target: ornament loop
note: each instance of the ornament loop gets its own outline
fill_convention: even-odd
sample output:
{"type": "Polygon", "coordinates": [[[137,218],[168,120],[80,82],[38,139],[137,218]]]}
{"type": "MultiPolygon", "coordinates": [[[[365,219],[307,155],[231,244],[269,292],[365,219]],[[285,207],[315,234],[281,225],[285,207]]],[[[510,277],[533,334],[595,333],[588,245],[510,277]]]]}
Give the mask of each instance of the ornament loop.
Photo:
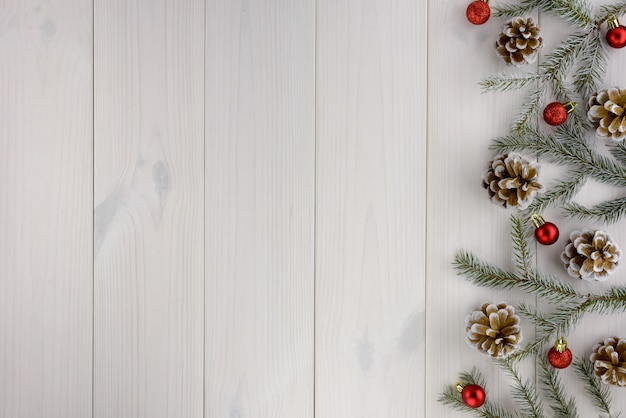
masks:
{"type": "Polygon", "coordinates": [[[614,15],[610,15],[608,18],[607,22],[608,28],[609,30],[614,29],[620,26],[620,24],[618,18],[614,15]]]}
{"type": "Polygon", "coordinates": [[[532,216],[531,214],[531,219],[536,228],[540,227],[541,225],[545,224],[545,220],[538,214],[533,214],[532,216]]]}
{"type": "Polygon", "coordinates": [[[569,101],[565,103],[564,106],[568,114],[573,112],[576,108],[578,104],[577,102],[575,102],[569,101]]]}

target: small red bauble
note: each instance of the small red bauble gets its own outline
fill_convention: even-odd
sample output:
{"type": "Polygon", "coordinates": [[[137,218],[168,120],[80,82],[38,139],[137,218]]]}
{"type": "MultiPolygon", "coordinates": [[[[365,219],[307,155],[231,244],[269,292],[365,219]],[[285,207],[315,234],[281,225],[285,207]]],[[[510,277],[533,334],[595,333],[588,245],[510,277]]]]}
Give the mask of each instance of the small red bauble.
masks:
{"type": "Polygon", "coordinates": [[[486,397],[485,392],[481,386],[474,384],[472,384],[465,386],[461,384],[457,384],[457,389],[461,394],[462,399],[465,404],[471,408],[478,408],[484,404],[486,397]]]}
{"type": "Polygon", "coordinates": [[[485,23],[489,19],[490,15],[490,8],[488,4],[488,0],[476,0],[469,4],[466,10],[466,16],[469,22],[475,25],[480,25],[485,23]]]}
{"type": "Polygon", "coordinates": [[[556,342],[554,347],[551,348],[548,353],[548,360],[551,365],[556,368],[561,369],[568,367],[571,364],[573,356],[569,348],[567,348],[567,342],[563,338],[559,338],[556,342]]]}
{"type": "Polygon", "coordinates": [[[563,104],[559,102],[553,102],[548,104],[544,110],[543,115],[545,122],[553,126],[557,126],[563,124],[567,120],[568,114],[572,112],[576,106],[576,103],[570,102],[563,104]]]}
{"type": "Polygon", "coordinates": [[[559,232],[558,227],[554,224],[550,222],[546,222],[540,215],[534,214],[531,218],[536,228],[534,234],[537,241],[538,242],[543,245],[552,245],[558,240],[559,236],[559,232]]]}
{"type": "Polygon", "coordinates": [[[606,34],[606,38],[607,42],[611,47],[616,48],[623,48],[626,44],[626,27],[620,25],[618,19],[613,15],[608,22],[609,29],[606,34]]]}

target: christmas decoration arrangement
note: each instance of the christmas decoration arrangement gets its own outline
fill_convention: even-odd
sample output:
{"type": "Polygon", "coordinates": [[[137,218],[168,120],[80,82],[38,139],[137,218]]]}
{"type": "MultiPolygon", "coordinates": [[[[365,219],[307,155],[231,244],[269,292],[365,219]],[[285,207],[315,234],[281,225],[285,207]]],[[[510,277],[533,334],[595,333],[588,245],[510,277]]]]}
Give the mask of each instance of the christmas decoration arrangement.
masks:
{"type": "Polygon", "coordinates": [[[550,308],[548,312],[526,303],[511,304],[503,301],[486,301],[468,313],[465,319],[466,342],[472,347],[492,359],[511,379],[511,390],[517,409],[509,411],[488,395],[486,382],[479,370],[461,371],[458,382],[453,382],[442,392],[439,400],[449,407],[483,417],[499,418],[534,417],[579,418],[575,399],[568,394],[559,371],[572,366],[601,417],[615,418],[623,414],[611,409],[611,388],[626,387],[626,330],[614,330],[625,335],[609,335],[588,353],[573,353],[566,340],[586,314],[606,315],[626,312],[626,283],[608,281],[623,263],[620,244],[611,237],[611,226],[626,217],[626,197],[608,200],[589,208],[574,202],[577,192],[590,180],[612,186],[626,195],[626,88],[603,85],[609,52],[626,47],[626,29],[618,20],[626,11],[626,0],[594,10],[588,0],[522,0],[515,4],[490,4],[485,0],[475,0],[466,7],[466,18],[473,25],[487,24],[492,16],[507,19],[503,27],[494,29],[494,49],[509,70],[485,78],[479,83],[484,91],[493,93],[527,88],[528,94],[507,135],[492,140],[493,159],[486,164],[481,183],[491,202],[511,212],[511,238],[514,260],[513,272],[484,261],[468,251],[460,251],[453,262],[457,272],[475,285],[495,289],[512,289],[535,296],[550,308]],[[564,271],[560,275],[545,274],[534,265],[534,254],[543,247],[557,244],[561,235],[558,226],[541,215],[547,208],[559,208],[564,216],[599,227],[567,231],[560,256],[564,271]],[[553,15],[571,27],[571,32],[551,51],[543,51],[544,40],[537,24],[529,15],[536,12],[553,15]],[[541,179],[541,162],[562,167],[562,176],[545,185],[541,179]],[[538,381],[524,380],[519,371],[520,362],[527,359],[536,361],[538,381]],[[596,291],[582,292],[572,282],[585,281],[591,290],[597,282],[608,282],[596,291]],[[522,339],[524,326],[532,327],[535,335],[528,339],[522,339]],[[546,402],[552,411],[551,416],[544,407],[546,402]],[[531,67],[538,59],[541,50],[543,59],[531,67]]]}

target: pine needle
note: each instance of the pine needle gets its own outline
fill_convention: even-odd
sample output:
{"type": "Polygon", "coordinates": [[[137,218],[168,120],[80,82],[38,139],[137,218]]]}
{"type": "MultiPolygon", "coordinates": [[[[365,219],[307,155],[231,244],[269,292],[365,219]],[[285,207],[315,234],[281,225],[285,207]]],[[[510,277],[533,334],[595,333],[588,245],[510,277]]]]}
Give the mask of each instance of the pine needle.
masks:
{"type": "Polygon", "coordinates": [[[582,57],[578,70],[574,76],[574,86],[581,96],[586,97],[598,89],[598,87],[603,81],[606,71],[607,63],[606,52],[602,43],[600,31],[595,31],[593,36],[587,38],[585,48],[585,53],[582,57]]]}
{"type": "Polygon", "coordinates": [[[623,219],[626,215],[626,198],[621,198],[613,200],[606,201],[593,207],[588,208],[574,202],[569,203],[564,206],[564,210],[567,216],[581,220],[596,220],[606,224],[611,224],[623,219]]]}
{"type": "Polygon", "coordinates": [[[529,127],[529,121],[537,119],[539,106],[545,93],[546,88],[545,85],[541,85],[540,87],[531,93],[521,108],[518,115],[513,122],[512,131],[519,132],[529,127]]]}
{"type": "Polygon", "coordinates": [[[505,361],[496,361],[497,364],[507,372],[514,382],[512,389],[513,400],[516,400],[520,408],[522,415],[537,418],[544,418],[543,411],[543,405],[537,394],[535,386],[529,381],[522,381],[516,366],[512,362],[504,360],[505,361]]]}
{"type": "Polygon", "coordinates": [[[577,408],[573,397],[566,397],[565,390],[561,380],[558,375],[557,369],[549,365],[545,357],[540,357],[539,361],[540,369],[539,375],[541,384],[549,395],[549,405],[555,414],[555,418],[578,418],[577,408]]]}
{"type": "Polygon", "coordinates": [[[619,142],[621,143],[610,144],[608,148],[611,154],[620,164],[626,168],[626,145],[623,144],[625,143],[619,142]]]}
{"type": "Polygon", "coordinates": [[[553,80],[562,80],[573,66],[576,58],[580,56],[584,52],[582,47],[585,45],[585,40],[588,36],[588,32],[577,32],[569,36],[563,41],[552,51],[548,54],[539,66],[540,70],[545,74],[550,76],[553,80]]]}
{"type": "Polygon", "coordinates": [[[589,394],[594,405],[601,411],[609,415],[609,417],[613,417],[611,410],[611,398],[609,390],[607,386],[600,383],[599,379],[595,377],[592,363],[588,360],[577,358],[573,365],[576,373],[585,385],[586,392],[589,394]]]}
{"type": "Polygon", "coordinates": [[[623,1],[617,3],[613,5],[603,5],[600,9],[600,16],[597,20],[597,25],[601,24],[608,20],[612,15],[619,17],[626,13],[626,1],[622,0],[623,1]]]}
{"type": "Polygon", "coordinates": [[[520,76],[506,73],[501,73],[489,76],[480,81],[479,85],[481,86],[484,92],[504,92],[523,88],[542,79],[541,75],[533,73],[526,73],[520,76]]]}

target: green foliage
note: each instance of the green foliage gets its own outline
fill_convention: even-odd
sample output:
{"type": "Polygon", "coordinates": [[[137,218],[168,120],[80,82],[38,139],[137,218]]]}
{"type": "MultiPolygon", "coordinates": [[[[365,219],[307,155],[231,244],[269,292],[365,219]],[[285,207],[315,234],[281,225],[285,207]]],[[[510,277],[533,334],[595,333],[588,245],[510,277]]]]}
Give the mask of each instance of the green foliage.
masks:
{"type": "Polygon", "coordinates": [[[554,413],[554,418],[578,418],[577,410],[574,398],[566,395],[565,389],[558,375],[557,370],[553,367],[551,367],[545,358],[541,357],[539,360],[540,370],[539,376],[540,382],[545,391],[550,395],[549,400],[549,404],[554,413]]]}
{"type": "MultiPolygon", "coordinates": [[[[555,418],[579,418],[574,397],[567,394],[566,388],[557,371],[547,363],[543,352],[559,337],[569,335],[588,313],[607,315],[626,311],[626,286],[615,286],[598,293],[581,293],[561,278],[541,272],[534,264],[534,243],[530,243],[530,215],[556,206],[567,217],[610,224],[626,218],[626,144],[611,143],[593,138],[585,107],[589,96],[603,85],[607,64],[607,52],[601,28],[611,17],[626,15],[626,0],[600,7],[594,16],[589,0],[522,0],[493,7],[494,16],[512,18],[538,12],[553,15],[571,26],[572,30],[553,50],[547,52],[535,71],[503,72],[485,77],[480,83],[483,92],[504,92],[527,89],[527,93],[508,134],[493,140],[490,149],[497,154],[516,152],[537,158],[540,162],[560,166],[564,174],[555,180],[546,192],[534,200],[526,210],[511,218],[511,236],[514,266],[513,271],[485,262],[471,252],[463,250],[457,253],[453,264],[458,273],[477,286],[494,289],[519,290],[549,303],[549,312],[527,303],[519,303],[516,308],[518,313],[536,329],[533,338],[505,360],[494,361],[510,378],[512,396],[518,408],[512,412],[488,400],[480,409],[472,409],[463,404],[460,396],[452,386],[441,394],[440,401],[455,409],[488,418],[544,417],[543,399],[555,418]],[[578,101],[579,105],[561,127],[543,129],[540,112],[548,95],[562,103],[578,101]],[[619,190],[622,197],[602,202],[590,208],[574,202],[578,192],[590,180],[611,186],[619,190]],[[528,358],[538,359],[538,384],[520,377],[518,363],[528,358]],[[599,146],[606,146],[609,153],[601,151],[599,146]]],[[[592,362],[577,358],[574,367],[594,406],[607,418],[618,418],[611,410],[611,398],[607,386],[601,384],[594,374],[592,362]]],[[[461,382],[485,384],[477,370],[461,373],[461,382]]]]}

